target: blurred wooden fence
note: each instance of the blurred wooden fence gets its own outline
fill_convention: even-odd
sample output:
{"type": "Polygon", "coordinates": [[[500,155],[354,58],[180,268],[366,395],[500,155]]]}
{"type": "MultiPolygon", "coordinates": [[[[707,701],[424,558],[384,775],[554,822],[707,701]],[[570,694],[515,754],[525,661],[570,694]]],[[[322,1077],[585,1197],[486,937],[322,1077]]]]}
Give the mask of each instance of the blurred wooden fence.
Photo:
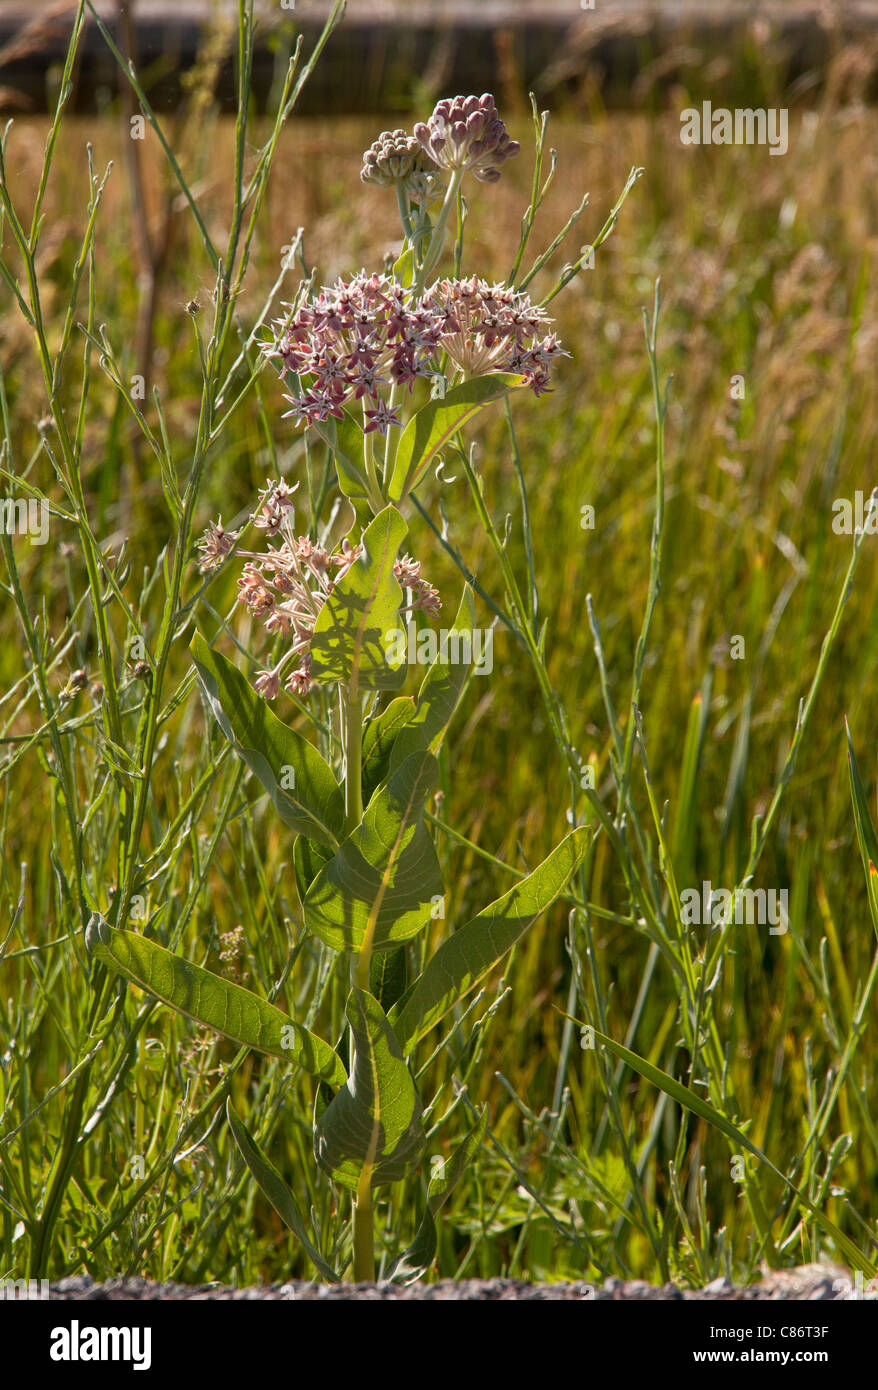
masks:
{"type": "MultiPolygon", "coordinates": [[[[681,86],[694,98],[706,96],[749,104],[785,90],[804,100],[822,88],[835,55],[854,50],[859,96],[872,101],[878,89],[878,0],[803,2],[791,0],[733,6],[716,0],[593,0],[593,8],[579,0],[416,0],[349,0],[348,12],[305,91],[299,110],[302,114],[403,113],[441,93],[493,90],[507,103],[519,101],[532,89],[550,106],[571,96],[611,107],[638,106],[663,99],[669,88],[681,86]]],[[[198,0],[131,0],[132,46],[151,101],[159,110],[175,107],[181,92],[181,76],[192,67],[209,34],[221,34],[236,6],[198,0]]],[[[6,110],[41,111],[52,97],[52,73],[62,63],[74,5],[53,0],[8,0],[0,9],[0,104],[6,110]]],[[[308,51],[330,6],[317,0],[262,0],[253,86],[255,100],[263,105],[296,33],[302,33],[308,51]]],[[[119,71],[95,24],[90,21],[81,50],[73,105],[80,111],[97,111],[119,88],[119,71]]],[[[230,57],[220,64],[217,94],[228,109],[235,99],[230,57]]],[[[119,3],[99,0],[96,6],[113,34],[119,34],[119,3]]]]}

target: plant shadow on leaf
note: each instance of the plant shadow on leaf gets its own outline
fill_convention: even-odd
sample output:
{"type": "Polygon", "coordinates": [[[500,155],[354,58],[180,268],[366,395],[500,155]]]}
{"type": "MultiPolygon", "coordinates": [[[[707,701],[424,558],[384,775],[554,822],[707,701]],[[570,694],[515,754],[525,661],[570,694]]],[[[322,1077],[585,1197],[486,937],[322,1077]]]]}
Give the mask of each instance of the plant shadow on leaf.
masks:
{"type": "MultiPolygon", "coordinates": [[[[305,925],[333,949],[359,951],[368,932],[372,951],[391,949],[416,935],[431,918],[435,899],[443,897],[444,885],[433,841],[422,820],[423,807],[438,778],[438,763],[430,753],[413,753],[375,793],[360,824],[310,882],[304,897],[305,925]]],[[[302,850],[303,879],[308,870],[302,850]]]]}
{"type": "Polygon", "coordinates": [[[404,520],[393,507],[386,507],[367,527],[362,536],[362,553],[337,583],[320,611],[311,640],[311,674],[322,683],[337,682],[362,690],[399,689],[407,674],[405,664],[392,665],[388,659],[389,633],[398,627],[402,590],[393,572],[396,556],[407,530],[404,520]]]}
{"type": "Polygon", "coordinates": [[[340,1185],[355,1191],[364,1169],[369,1169],[373,1188],[402,1180],[413,1168],[422,1154],[425,1142],[421,1100],[394,1033],[378,1001],[368,992],[353,988],[345,1008],[355,1044],[350,1077],[317,1120],[314,1139],[315,1156],[320,1167],[340,1185]]]}

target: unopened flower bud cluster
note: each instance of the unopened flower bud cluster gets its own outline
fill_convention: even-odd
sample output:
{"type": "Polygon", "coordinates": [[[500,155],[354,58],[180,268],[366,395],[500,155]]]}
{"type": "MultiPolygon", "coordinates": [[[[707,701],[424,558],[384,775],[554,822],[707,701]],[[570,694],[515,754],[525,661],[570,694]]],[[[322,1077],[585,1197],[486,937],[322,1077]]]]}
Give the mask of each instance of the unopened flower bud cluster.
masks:
{"type": "Polygon", "coordinates": [[[440,100],[428,121],[416,124],[412,135],[401,129],[382,132],[364,154],[361,178],[363,182],[386,188],[434,174],[440,170],[456,173],[472,172],[479,181],[494,183],[500,179],[503,162],[520,152],[520,143],[510,138],[490,92],[479,96],[459,96],[440,100]]]}
{"type": "Polygon", "coordinates": [[[414,134],[422,149],[437,165],[450,171],[471,171],[479,181],[494,183],[500,179],[503,162],[520,151],[519,142],[510,139],[504,123],[498,115],[493,96],[487,93],[478,98],[474,96],[447,98],[437,104],[428,122],[414,125],[414,134]]]}
{"type": "Polygon", "coordinates": [[[429,179],[434,179],[438,172],[438,165],[423,149],[415,136],[401,129],[382,132],[364,154],[360,178],[363,182],[382,188],[391,188],[400,183],[412,183],[416,185],[425,175],[429,179]]]}

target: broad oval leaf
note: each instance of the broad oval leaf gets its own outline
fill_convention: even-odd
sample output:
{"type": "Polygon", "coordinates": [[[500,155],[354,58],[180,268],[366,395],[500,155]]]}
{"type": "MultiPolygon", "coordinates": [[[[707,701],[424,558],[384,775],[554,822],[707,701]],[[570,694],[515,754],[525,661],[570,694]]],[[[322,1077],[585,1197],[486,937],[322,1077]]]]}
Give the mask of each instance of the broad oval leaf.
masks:
{"type": "Polygon", "coordinates": [[[462,660],[468,639],[471,651],[475,612],[472,590],[466,585],[447,646],[449,661],[438,660],[431,665],[420,688],[414,713],[400,733],[393,747],[389,764],[392,771],[415,750],[437,751],[463,692],[469,673],[469,663],[462,660]]]}
{"type": "Polygon", "coordinates": [[[408,972],[407,959],[408,949],[403,945],[391,950],[373,953],[370,962],[369,989],[387,1013],[405,992],[408,972]]]}
{"type": "Polygon", "coordinates": [[[273,1005],[239,985],[218,976],[179,957],[157,943],[132,932],[114,929],[96,912],[89,923],[86,935],[86,947],[92,956],[177,1011],[244,1046],[298,1064],[309,1074],[336,1086],[344,1083],[346,1070],[333,1048],[273,1005]]]}
{"type": "Polygon", "coordinates": [[[394,468],[389,489],[391,502],[402,502],[420,481],[433,458],[449,444],[454,435],[488,403],[523,385],[525,379],[518,374],[495,373],[473,378],[450,389],[443,398],[429,401],[409,420],[398,441],[394,468]]]}
{"type": "Polygon", "coordinates": [[[294,1195],[281,1175],[258,1145],[228,1099],[226,1107],[227,1119],[236,1143],[243,1159],[262,1192],[284,1222],[297,1238],[317,1270],[328,1282],[340,1283],[339,1275],[323,1258],[309,1237],[303,1216],[294,1195]]]}
{"type": "Polygon", "coordinates": [[[419,1039],[457,1003],[477,986],[564,890],[581,863],[592,830],[581,826],[569,834],[539,866],[442,944],[417,980],[389,1016],[404,1053],[408,1055],[419,1039]]]}
{"type": "Polygon", "coordinates": [[[333,857],[332,852],[325,847],[301,835],[296,838],[294,849],[294,874],[300,901],[304,910],[304,901],[309,887],[319,872],[333,857]]]}
{"type": "Polygon", "coordinates": [[[210,648],[198,632],[190,644],[202,691],[220,728],[269,795],[284,825],[334,849],[342,837],[344,825],[344,794],[326,761],[309,741],[278,719],[237,668],[227,659],[210,648]]]}
{"type": "Polygon", "coordinates": [[[353,1038],[354,1049],[350,1077],[320,1117],[315,1130],[315,1155],[319,1166],[341,1186],[355,1190],[365,1169],[373,1187],[402,1180],[420,1158],[425,1142],[421,1100],[388,1019],[375,998],[365,990],[353,988],[345,1007],[353,1038]]]}
{"type": "Polygon", "coordinates": [[[388,633],[397,627],[402,591],[392,569],[407,528],[396,508],[387,507],[374,518],[362,536],[363,553],[337,583],[318,616],[311,643],[311,672],[315,679],[324,682],[341,682],[348,686],[355,680],[358,689],[397,689],[405,679],[406,669],[402,661],[392,665],[388,658],[388,633]]]}
{"type": "Polygon", "coordinates": [[[372,951],[388,950],[415,936],[431,917],[435,899],[443,895],[444,886],[433,842],[422,820],[423,807],[438,778],[438,763],[430,753],[416,753],[406,760],[372,798],[361,823],[311,882],[304,899],[305,925],[333,949],[360,952],[367,932],[371,934],[372,951]]]}
{"type": "Polygon", "coordinates": [[[363,464],[363,430],[351,413],[344,409],[341,420],[331,417],[324,422],[315,422],[313,427],[328,446],[334,458],[340,490],[348,499],[354,509],[356,521],[362,525],[368,525],[375,509],[370,502],[370,488],[363,464]]]}
{"type": "Polygon", "coordinates": [[[401,729],[414,717],[416,707],[413,699],[407,695],[392,699],[383,711],[369,722],[364,731],[362,750],[362,792],[364,800],[368,802],[377,787],[388,775],[391,752],[401,729]]]}

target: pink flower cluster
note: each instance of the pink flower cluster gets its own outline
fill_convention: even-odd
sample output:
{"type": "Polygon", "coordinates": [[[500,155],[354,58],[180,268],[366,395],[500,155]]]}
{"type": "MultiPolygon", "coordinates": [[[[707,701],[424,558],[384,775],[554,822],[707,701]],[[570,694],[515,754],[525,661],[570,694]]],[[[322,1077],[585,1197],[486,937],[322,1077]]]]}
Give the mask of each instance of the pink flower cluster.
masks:
{"type": "Polygon", "coordinates": [[[301,392],[287,396],[292,408],[286,415],[312,425],[343,416],[343,406],[361,400],[365,432],[383,433],[402,422],[385,394],[388,388],[405,385],[410,392],[417,380],[438,375],[443,351],[465,375],[509,371],[522,374],[537,395],[548,389],[550,362],[563,353],[556,335],[543,333],[550,320],[524,293],[480,280],[442,280],[417,299],[390,275],[362,273],[349,281],[342,280],[299,308],[289,324],[280,329],[268,355],[280,361],[282,374],[297,378],[301,392]]]}
{"type": "MultiPolygon", "coordinates": [[[[252,519],[255,525],[280,542],[265,553],[237,551],[246,562],[238,584],[238,599],[263,623],[270,636],[280,636],[289,644],[274,668],[259,671],[254,683],[256,690],[270,700],[279,696],[283,681],[290,695],[307,696],[313,684],[310,649],[317,617],[336,585],[362,554],[362,546],[345,540],[335,555],[303,536],[295,536],[293,490],[282,481],[268,484],[260,495],[260,504],[252,519]],[[287,667],[295,662],[296,669],[286,675],[287,667]]],[[[434,616],[442,606],[438,591],[420,576],[420,564],[407,555],[394,564],[394,573],[401,586],[409,591],[410,601],[403,611],[421,610],[434,616]]],[[[225,532],[221,521],[208,527],[199,545],[203,552],[202,571],[219,569],[237,538],[225,532]]]]}
{"type": "Polygon", "coordinates": [[[263,624],[271,636],[279,635],[291,642],[275,668],[259,671],[254,683],[256,690],[271,700],[280,693],[282,672],[295,660],[299,663],[286,680],[286,689],[292,694],[303,696],[309,693],[313,682],[310,669],[310,646],[315,625],[321,609],[338,581],[358,558],[361,548],[344,542],[340,551],[333,555],[307,538],[286,535],[278,548],[270,548],[266,555],[255,555],[246,563],[238,583],[238,597],[263,624]]]}
{"type": "Polygon", "coordinates": [[[405,290],[391,275],[362,273],[347,282],[340,280],[334,288],[325,288],[314,301],[302,306],[277,342],[272,354],[281,361],[282,371],[308,381],[304,394],[287,396],[293,409],[287,414],[311,424],[325,421],[329,416],[342,417],[342,404],[354,400],[364,401],[364,431],[386,433],[389,426],[401,423],[381,392],[393,383],[411,388],[417,379],[432,375],[442,326],[437,316],[409,303],[405,290]]]}
{"type": "Polygon", "coordinates": [[[501,283],[492,285],[474,276],[468,281],[445,279],[431,286],[423,295],[422,306],[442,317],[443,329],[441,343],[453,363],[468,377],[494,372],[509,372],[523,375],[537,396],[548,390],[551,363],[560,356],[570,356],[562,348],[557,334],[545,332],[551,320],[542,308],[532,303],[528,295],[501,283]]]}

